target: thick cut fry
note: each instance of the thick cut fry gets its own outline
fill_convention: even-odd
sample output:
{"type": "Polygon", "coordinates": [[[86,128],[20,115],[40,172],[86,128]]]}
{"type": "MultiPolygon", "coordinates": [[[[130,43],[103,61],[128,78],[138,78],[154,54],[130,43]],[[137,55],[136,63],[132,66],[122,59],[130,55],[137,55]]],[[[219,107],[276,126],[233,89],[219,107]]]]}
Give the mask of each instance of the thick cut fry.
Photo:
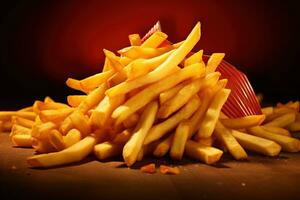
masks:
{"type": "Polygon", "coordinates": [[[74,89],[80,91],[84,93],[86,93],[86,92],[82,87],[80,83],[80,80],[75,79],[71,78],[68,78],[66,82],[66,84],[69,88],[74,89]]]}
{"type": "Polygon", "coordinates": [[[63,137],[63,141],[65,145],[65,148],[67,148],[75,144],[81,140],[81,133],[76,129],[72,129],[64,136],[63,137]]]}
{"type": "Polygon", "coordinates": [[[88,92],[92,91],[98,87],[102,84],[104,83],[115,73],[114,70],[110,70],[105,72],[104,72],[93,75],[84,79],[80,81],[80,84],[83,90],[87,92],[85,93],[90,93],[88,92]]]}
{"type": "Polygon", "coordinates": [[[216,76],[212,77],[204,78],[199,78],[184,86],[174,97],[170,99],[162,105],[161,106],[158,112],[158,118],[166,118],[168,117],[188,102],[192,96],[196,94],[203,88],[216,84],[217,80],[216,76]]]}
{"type": "Polygon", "coordinates": [[[171,51],[165,53],[159,56],[149,59],[137,59],[132,62],[126,67],[127,69],[127,74],[128,80],[131,80],[146,74],[151,71],[153,70],[164,62],[175,50],[171,50],[171,51]]]}
{"type": "Polygon", "coordinates": [[[94,149],[94,153],[96,157],[100,160],[102,160],[116,156],[121,155],[123,146],[119,144],[115,144],[111,142],[105,142],[95,145],[94,149]]]}
{"type": "Polygon", "coordinates": [[[35,119],[36,115],[34,112],[24,111],[0,111],[0,120],[3,121],[11,120],[12,116],[14,116],[21,117],[26,119],[33,120],[35,119]]]}
{"type": "Polygon", "coordinates": [[[197,24],[187,38],[180,47],[173,52],[161,65],[154,70],[144,76],[142,76],[133,80],[125,82],[116,86],[112,88],[111,88],[106,92],[108,96],[115,96],[119,94],[124,94],[134,89],[160,80],[165,77],[167,77],[170,73],[184,58],[192,49],[200,39],[200,23],[197,23],[197,24]]]}
{"type": "Polygon", "coordinates": [[[44,110],[40,111],[39,116],[43,123],[44,122],[49,122],[47,121],[57,122],[57,123],[62,121],[74,111],[74,108],[61,108],[63,109],[51,110],[44,110]]]}
{"type": "Polygon", "coordinates": [[[265,115],[249,115],[251,116],[239,117],[241,118],[225,119],[220,119],[220,120],[224,126],[225,126],[228,128],[235,129],[239,129],[248,128],[253,126],[257,126],[261,124],[264,120],[265,119],[265,115]]]}
{"type": "Polygon", "coordinates": [[[141,44],[141,47],[146,48],[144,47],[148,48],[146,47],[151,48],[156,48],[166,40],[168,36],[165,33],[158,31],[154,33],[151,36],[141,44]]]}
{"type": "Polygon", "coordinates": [[[110,98],[107,96],[106,95],[94,110],[93,110],[90,118],[91,124],[92,126],[97,127],[102,127],[107,123],[111,116],[111,114],[115,109],[115,108],[119,106],[123,103],[125,99],[125,95],[121,95],[119,96],[118,96],[110,98]]]}
{"type": "Polygon", "coordinates": [[[217,138],[228,150],[233,157],[237,160],[245,159],[247,158],[247,154],[240,144],[237,141],[233,136],[231,130],[226,128],[222,123],[218,121],[216,124],[215,130],[214,132],[217,138]]]}
{"type": "Polygon", "coordinates": [[[112,117],[114,118],[118,118],[117,121],[119,123],[123,121],[130,115],[138,110],[154,99],[159,96],[160,92],[164,91],[191,77],[204,75],[204,69],[200,68],[198,64],[195,64],[188,67],[184,68],[161,80],[149,86],[145,89],[125,102],[122,106],[119,107],[113,112],[112,117]]]}
{"type": "Polygon", "coordinates": [[[269,132],[273,132],[271,133],[282,135],[291,137],[291,135],[289,131],[283,128],[270,126],[262,126],[260,127],[269,132]]]}
{"type": "Polygon", "coordinates": [[[234,130],[232,130],[232,134],[242,147],[248,150],[263,154],[267,156],[277,156],[280,152],[281,148],[278,144],[271,140],[270,140],[255,136],[249,134],[234,130]]]}
{"type": "Polygon", "coordinates": [[[257,127],[254,127],[247,129],[249,133],[259,137],[265,138],[273,141],[277,143],[281,146],[283,151],[290,152],[298,152],[300,149],[300,141],[297,139],[290,137],[282,135],[276,134],[274,134],[271,132],[266,131],[266,130],[259,126],[255,126],[257,127]]]}
{"type": "Polygon", "coordinates": [[[123,157],[125,162],[127,166],[131,166],[135,163],[138,156],[138,154],[142,147],[145,138],[148,132],[152,125],[153,125],[158,108],[158,103],[156,102],[151,102],[146,107],[135,129],[133,134],[129,140],[125,145],[123,149],[123,157]]]}
{"type": "Polygon", "coordinates": [[[69,131],[73,128],[74,128],[74,126],[70,118],[68,116],[62,123],[59,128],[59,131],[64,135],[66,135],[68,132],[69,131]]]}
{"type": "Polygon", "coordinates": [[[144,142],[145,146],[146,145],[162,137],[167,133],[173,129],[183,120],[187,119],[196,111],[200,104],[200,100],[198,96],[195,96],[179,111],[171,117],[164,121],[152,127],[149,132],[144,142]]]}
{"type": "Polygon", "coordinates": [[[117,56],[112,52],[108,50],[104,49],[103,50],[103,51],[105,55],[109,60],[111,64],[111,66],[114,70],[114,71],[118,72],[123,71],[121,70],[125,67],[124,66],[120,61],[120,58],[117,56]]]}
{"type": "Polygon", "coordinates": [[[198,138],[207,138],[211,136],[215,128],[217,121],[219,117],[220,112],[230,93],[230,90],[228,89],[221,89],[214,97],[204,117],[203,121],[202,121],[198,132],[197,135],[198,138]]]}
{"type": "Polygon", "coordinates": [[[31,129],[20,125],[14,124],[12,127],[11,132],[9,136],[11,137],[15,135],[31,135],[31,129]]]}
{"type": "Polygon", "coordinates": [[[262,112],[266,117],[272,114],[273,112],[273,107],[269,106],[271,107],[265,107],[261,109],[262,112]]]}
{"type": "Polygon", "coordinates": [[[176,129],[172,144],[171,146],[170,153],[171,158],[175,159],[176,160],[181,160],[184,152],[186,142],[188,139],[189,134],[191,126],[189,122],[185,121],[184,121],[180,123],[176,129]]]}
{"type": "Polygon", "coordinates": [[[95,138],[91,136],[87,136],[87,137],[75,144],[59,152],[37,155],[30,157],[27,159],[27,163],[32,167],[49,167],[63,165],[80,161],[86,157],[92,152],[93,148],[96,143],[96,139],[95,138]]]}
{"type": "Polygon", "coordinates": [[[184,61],[184,65],[185,67],[190,65],[193,64],[198,63],[202,63],[204,64],[202,60],[203,52],[203,50],[198,51],[197,53],[195,53],[188,58],[184,61]]]}
{"type": "Polygon", "coordinates": [[[127,129],[125,130],[120,133],[116,135],[112,142],[116,144],[123,144],[127,143],[130,138],[131,138],[133,131],[132,129],[127,129]]]}
{"type": "Polygon", "coordinates": [[[283,107],[278,107],[273,109],[273,113],[267,116],[265,122],[268,122],[273,120],[285,114],[291,113],[295,113],[297,112],[293,109],[285,106],[281,106],[283,107]]]}
{"type": "Polygon", "coordinates": [[[128,118],[123,121],[123,126],[124,124],[125,128],[130,128],[134,127],[137,123],[139,119],[139,115],[137,113],[133,113],[133,114],[128,117],[128,118]]]}
{"type": "Polygon", "coordinates": [[[296,121],[290,124],[286,127],[288,130],[293,132],[300,131],[300,121],[296,121]]]}
{"type": "Polygon", "coordinates": [[[65,145],[64,143],[62,134],[58,131],[54,129],[55,130],[51,130],[49,134],[49,141],[52,146],[58,151],[60,151],[64,149],[65,149],[65,145]]]}
{"type": "Polygon", "coordinates": [[[206,72],[207,74],[210,73],[214,72],[218,66],[222,61],[225,55],[224,53],[213,53],[210,57],[207,63],[206,72]]]}
{"type": "Polygon", "coordinates": [[[212,146],[214,141],[214,137],[211,137],[207,138],[201,138],[197,140],[197,144],[198,143],[202,145],[208,146],[212,146]]]}
{"type": "Polygon", "coordinates": [[[157,144],[155,150],[154,148],[153,155],[156,157],[161,157],[165,156],[168,152],[172,144],[173,138],[174,138],[174,134],[169,135],[167,138],[166,138],[161,141],[161,142],[157,144]]]}
{"type": "Polygon", "coordinates": [[[68,104],[72,107],[78,107],[82,101],[86,98],[86,95],[69,95],[67,98],[67,100],[68,104]]]}
{"type": "Polygon", "coordinates": [[[169,89],[161,93],[160,92],[159,99],[161,105],[167,101],[168,100],[175,96],[176,96],[177,93],[186,85],[191,81],[187,80],[188,81],[184,81],[169,89]]]}
{"type": "Polygon", "coordinates": [[[75,111],[68,117],[70,118],[73,125],[77,130],[79,130],[82,135],[83,138],[91,133],[91,128],[87,117],[80,112],[79,111],[75,111]]]}
{"type": "Polygon", "coordinates": [[[221,157],[223,153],[223,151],[213,147],[203,145],[191,140],[188,140],[185,147],[185,154],[190,157],[197,160],[201,161],[207,164],[213,164],[220,160],[221,157]]]}
{"type": "Polygon", "coordinates": [[[13,124],[17,124],[23,126],[27,128],[32,128],[32,126],[33,126],[35,122],[31,120],[29,120],[25,118],[14,116],[12,118],[12,122],[13,124]]]}
{"type": "Polygon", "coordinates": [[[98,104],[103,99],[105,90],[107,89],[106,83],[104,83],[87,95],[87,97],[82,101],[78,107],[78,110],[85,114],[86,112],[98,104]]]}
{"type": "Polygon", "coordinates": [[[134,60],[135,59],[143,58],[146,59],[152,58],[163,54],[178,47],[174,46],[176,45],[173,45],[164,47],[156,48],[147,48],[139,46],[133,46],[124,48],[118,51],[118,53],[122,56],[124,56],[134,60]]]}
{"type": "Polygon", "coordinates": [[[20,135],[16,135],[12,136],[11,140],[13,144],[13,146],[20,147],[32,147],[32,139],[31,135],[27,135],[21,134],[23,135],[18,134],[20,135]]]}
{"type": "Polygon", "coordinates": [[[285,127],[294,122],[295,120],[295,113],[289,113],[285,114],[277,118],[276,118],[272,121],[265,124],[263,125],[266,126],[270,126],[281,127],[285,127]]]}
{"type": "Polygon", "coordinates": [[[130,45],[133,46],[140,46],[141,44],[141,39],[139,34],[131,34],[128,36],[130,43],[130,45]]]}
{"type": "Polygon", "coordinates": [[[127,75],[122,71],[126,69],[124,67],[123,70],[118,72],[117,72],[107,80],[107,84],[108,88],[110,88],[119,84],[127,80],[127,75]]]}

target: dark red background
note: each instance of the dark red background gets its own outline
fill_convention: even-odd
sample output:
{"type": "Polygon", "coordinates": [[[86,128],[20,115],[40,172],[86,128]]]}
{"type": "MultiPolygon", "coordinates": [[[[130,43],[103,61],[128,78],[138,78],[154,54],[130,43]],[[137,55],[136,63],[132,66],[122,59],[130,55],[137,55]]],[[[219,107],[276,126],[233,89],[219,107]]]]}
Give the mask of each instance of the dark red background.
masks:
{"type": "Polygon", "coordinates": [[[69,77],[82,78],[97,72],[102,68],[103,60],[103,48],[115,51],[129,44],[127,35],[133,33],[139,33],[143,35],[157,20],[161,21],[163,31],[167,33],[171,41],[179,41],[183,40],[198,20],[202,22],[202,39],[195,49],[203,48],[205,53],[222,52],[227,53],[225,59],[246,73],[257,92],[264,93],[266,102],[286,101],[290,99],[299,100],[299,84],[297,71],[298,65],[297,53],[299,49],[299,33],[296,29],[298,22],[299,15],[294,4],[285,0],[284,4],[279,1],[219,1],[215,0],[205,1],[190,0],[180,1],[111,1],[34,1],[29,1],[11,1],[7,4],[1,6],[0,60],[1,86],[1,95],[0,108],[13,108],[28,105],[35,99],[50,95],[55,99],[63,101],[67,94],[76,93],[64,86],[64,81],[69,77]]]}

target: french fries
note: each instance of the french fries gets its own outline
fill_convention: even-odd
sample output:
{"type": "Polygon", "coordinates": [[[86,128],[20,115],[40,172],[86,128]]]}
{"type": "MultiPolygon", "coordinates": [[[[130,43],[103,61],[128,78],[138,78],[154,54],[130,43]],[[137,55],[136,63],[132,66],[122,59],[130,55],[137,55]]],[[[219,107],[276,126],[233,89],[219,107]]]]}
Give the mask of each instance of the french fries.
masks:
{"type": "Polygon", "coordinates": [[[170,157],[176,160],[181,160],[183,155],[186,142],[188,139],[190,130],[190,126],[189,122],[181,122],[178,126],[175,133],[172,143],[171,149],[170,150],[170,157]]]}
{"type": "Polygon", "coordinates": [[[264,120],[265,119],[265,115],[249,115],[251,116],[240,117],[242,118],[226,119],[222,119],[220,120],[224,126],[225,126],[232,129],[240,129],[247,128],[260,125],[264,120]]]}

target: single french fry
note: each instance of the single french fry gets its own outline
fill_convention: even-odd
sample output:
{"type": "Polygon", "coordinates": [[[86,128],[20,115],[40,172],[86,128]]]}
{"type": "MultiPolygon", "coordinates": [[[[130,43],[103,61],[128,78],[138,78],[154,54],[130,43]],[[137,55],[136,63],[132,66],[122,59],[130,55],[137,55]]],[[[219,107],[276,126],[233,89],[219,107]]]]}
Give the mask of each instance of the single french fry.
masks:
{"type": "Polygon", "coordinates": [[[292,113],[296,113],[296,111],[294,109],[284,106],[280,107],[277,107],[273,109],[273,113],[267,116],[265,122],[269,122],[285,114],[292,113]]]}
{"type": "Polygon", "coordinates": [[[52,143],[52,145],[57,151],[61,151],[61,150],[65,149],[66,146],[65,146],[62,134],[58,131],[56,129],[49,131],[49,141],[51,145],[52,143]]]}
{"type": "Polygon", "coordinates": [[[86,98],[86,95],[69,95],[68,97],[67,95],[67,100],[68,104],[72,107],[78,107],[82,101],[86,98]]]}
{"type": "Polygon", "coordinates": [[[300,105],[299,101],[294,101],[296,102],[290,101],[288,103],[284,104],[278,103],[277,106],[278,108],[282,108],[283,107],[292,109],[296,111],[297,112],[299,112],[299,110],[300,105]]]}
{"type": "Polygon", "coordinates": [[[120,133],[116,135],[114,139],[112,141],[113,143],[118,144],[123,144],[127,143],[130,138],[131,138],[133,131],[133,129],[126,129],[124,130],[120,133]]]}
{"type": "Polygon", "coordinates": [[[102,71],[103,72],[105,72],[113,69],[111,66],[111,64],[108,58],[106,57],[105,56],[104,65],[102,71]]]}
{"type": "Polygon", "coordinates": [[[109,60],[111,64],[111,66],[114,70],[114,71],[118,72],[123,71],[121,70],[125,67],[124,66],[120,61],[120,58],[113,53],[113,52],[106,49],[103,49],[103,51],[105,55],[109,60]]]}
{"type": "Polygon", "coordinates": [[[134,60],[135,59],[143,58],[146,59],[152,58],[163,54],[167,52],[176,48],[178,48],[174,45],[172,45],[170,46],[163,47],[157,48],[153,48],[137,46],[132,46],[124,48],[118,51],[118,53],[122,56],[124,56],[134,60]]]}
{"type": "Polygon", "coordinates": [[[291,137],[291,135],[289,131],[285,129],[280,127],[268,126],[262,126],[260,127],[269,132],[273,132],[271,133],[282,135],[291,137]]]}
{"type": "Polygon", "coordinates": [[[153,155],[156,157],[162,157],[166,155],[171,147],[174,136],[174,134],[172,134],[170,135],[164,139],[159,143],[157,145],[153,152],[153,155]]]}
{"type": "Polygon", "coordinates": [[[27,106],[29,107],[25,107],[17,111],[24,112],[33,112],[33,110],[32,106],[27,106]]]}
{"type": "Polygon", "coordinates": [[[33,120],[35,119],[36,115],[34,112],[24,111],[0,111],[0,120],[3,121],[7,121],[11,120],[12,116],[14,116],[21,117],[26,119],[33,120]]]}
{"type": "Polygon", "coordinates": [[[300,142],[298,139],[282,135],[276,134],[274,134],[271,132],[266,131],[266,130],[259,126],[255,126],[257,127],[254,127],[247,129],[249,133],[253,135],[271,140],[277,143],[281,146],[283,151],[290,152],[296,152],[300,151],[300,142]]]}
{"type": "Polygon", "coordinates": [[[128,79],[126,80],[131,80],[144,75],[153,70],[164,62],[175,50],[171,50],[171,51],[165,53],[159,56],[153,58],[147,59],[137,59],[132,62],[126,67],[127,71],[126,71],[128,79]]]}
{"type": "Polygon", "coordinates": [[[133,113],[133,114],[128,117],[128,118],[123,121],[123,126],[124,124],[125,128],[131,128],[135,126],[138,122],[139,118],[139,115],[137,113],[133,113]]]}
{"type": "Polygon", "coordinates": [[[156,102],[150,102],[146,107],[144,111],[141,116],[141,117],[133,133],[133,134],[129,140],[125,145],[123,149],[123,157],[125,162],[127,166],[131,166],[135,163],[138,156],[138,154],[142,147],[145,137],[152,125],[153,125],[158,108],[158,103],[156,102]]]}
{"type": "Polygon", "coordinates": [[[119,106],[123,103],[125,99],[125,95],[121,95],[119,96],[113,97],[111,98],[107,96],[105,96],[102,100],[92,112],[90,119],[91,123],[92,126],[97,127],[102,127],[107,123],[111,116],[111,114],[115,109],[115,108],[119,106]]]}
{"type": "Polygon", "coordinates": [[[201,138],[197,140],[197,144],[198,143],[202,145],[208,146],[212,146],[214,141],[214,137],[211,137],[207,138],[201,138]]]}
{"type": "Polygon", "coordinates": [[[169,75],[170,75],[170,72],[174,70],[174,69],[184,58],[192,49],[196,44],[199,41],[201,33],[200,32],[200,25],[199,21],[187,38],[180,47],[173,52],[161,65],[154,70],[147,74],[130,81],[127,81],[116,86],[106,91],[106,94],[111,97],[120,94],[124,94],[136,88],[141,87],[148,84],[153,83],[160,80],[169,75]]]}
{"type": "Polygon", "coordinates": [[[66,82],[66,84],[69,88],[74,89],[80,91],[84,93],[86,93],[86,92],[82,87],[80,83],[80,80],[75,79],[71,78],[68,78],[66,82]]]}
{"type": "Polygon", "coordinates": [[[247,154],[240,144],[237,141],[233,136],[231,130],[226,128],[220,121],[217,121],[214,133],[219,141],[225,146],[233,157],[237,160],[245,159],[247,158],[247,154]]]}
{"type": "Polygon", "coordinates": [[[11,132],[9,136],[11,137],[15,135],[31,135],[31,129],[20,125],[14,124],[11,129],[11,132]]]}
{"type": "Polygon", "coordinates": [[[13,144],[13,146],[20,147],[32,147],[32,139],[31,135],[17,134],[19,135],[16,135],[12,136],[11,140],[13,144]]]}
{"type": "Polygon", "coordinates": [[[14,116],[12,118],[12,123],[15,124],[23,126],[27,128],[32,128],[32,126],[33,126],[35,122],[31,120],[25,118],[14,116]]]}
{"type": "Polygon", "coordinates": [[[164,33],[159,31],[157,31],[154,33],[146,40],[141,44],[141,47],[146,48],[144,47],[148,48],[146,47],[151,48],[156,48],[166,40],[168,36],[164,33]]]}
{"type": "Polygon", "coordinates": [[[96,139],[92,136],[88,136],[83,139],[77,143],[61,151],[52,153],[43,154],[32,156],[28,158],[27,159],[27,163],[28,163],[30,167],[49,167],[63,165],[80,161],[86,157],[92,152],[93,148],[96,143],[96,139]]]}
{"type": "Polygon", "coordinates": [[[51,97],[47,96],[44,98],[44,102],[46,103],[55,102],[51,97]]]}
{"type": "Polygon", "coordinates": [[[183,121],[177,126],[172,143],[170,151],[170,154],[171,158],[177,160],[181,160],[184,152],[186,142],[188,139],[189,134],[191,126],[189,122],[187,121],[183,121]]]}
{"type": "Polygon", "coordinates": [[[106,142],[105,142],[98,144],[94,146],[94,153],[96,157],[100,160],[102,160],[116,156],[121,155],[123,146],[119,144],[116,144],[108,141],[106,142]]]}
{"type": "Polygon", "coordinates": [[[39,116],[42,121],[42,122],[46,122],[50,121],[55,122],[57,123],[62,121],[71,114],[74,110],[74,108],[61,108],[63,109],[49,110],[44,110],[40,111],[39,116]]]}
{"type": "Polygon", "coordinates": [[[209,73],[210,73],[214,72],[218,66],[222,61],[225,55],[224,53],[213,53],[210,57],[207,63],[206,70],[207,75],[209,73]]]}
{"type": "Polygon", "coordinates": [[[130,43],[130,45],[133,46],[140,46],[141,44],[141,39],[139,34],[131,34],[128,36],[130,43]]]}
{"type": "Polygon", "coordinates": [[[226,101],[230,93],[230,90],[228,89],[222,89],[218,92],[217,92],[212,101],[204,117],[203,121],[202,121],[198,132],[197,135],[198,138],[207,138],[211,136],[214,130],[219,117],[220,112],[222,107],[226,101]]]}
{"type": "Polygon", "coordinates": [[[191,140],[188,140],[185,146],[185,154],[190,157],[210,165],[211,164],[213,164],[220,160],[221,157],[223,153],[223,151],[213,147],[203,145],[191,140]]]}
{"type": "Polygon", "coordinates": [[[261,109],[262,112],[266,117],[272,114],[273,112],[273,107],[269,106],[271,107],[265,107],[261,109]]]}
{"type": "Polygon", "coordinates": [[[161,105],[167,101],[168,100],[175,96],[176,96],[177,93],[186,85],[191,81],[189,80],[185,81],[184,81],[169,89],[159,94],[159,100],[161,105]]]}
{"type": "Polygon", "coordinates": [[[234,130],[232,130],[232,134],[242,147],[248,150],[263,154],[263,155],[270,156],[276,156],[280,153],[281,147],[275,142],[271,140],[266,139],[238,131],[234,130]]]}
{"type": "Polygon", "coordinates": [[[281,127],[285,127],[294,122],[296,117],[295,114],[296,113],[288,113],[286,114],[285,114],[277,118],[276,118],[272,121],[265,124],[263,125],[266,126],[270,126],[281,127]]]}
{"type": "Polygon", "coordinates": [[[73,125],[77,130],[79,130],[82,135],[83,138],[91,133],[91,128],[88,119],[82,112],[76,111],[69,116],[73,125]]]}
{"type": "Polygon", "coordinates": [[[70,108],[67,104],[55,102],[50,102],[46,103],[41,101],[35,101],[35,102],[33,106],[33,110],[34,112],[39,114],[42,110],[53,110],[57,109],[70,108]]]}
{"type": "Polygon", "coordinates": [[[186,85],[172,98],[167,101],[163,104],[161,106],[158,112],[158,118],[166,118],[168,117],[188,102],[192,96],[196,94],[203,88],[216,84],[218,77],[216,76],[208,76],[210,77],[202,78],[198,78],[194,80],[190,83],[186,85]]]}
{"type": "Polygon", "coordinates": [[[66,135],[68,132],[69,131],[73,128],[74,128],[74,126],[70,118],[68,116],[61,124],[59,128],[59,131],[64,135],[66,135]]]}
{"type": "Polygon", "coordinates": [[[81,140],[81,133],[76,129],[72,129],[64,136],[63,137],[63,141],[65,145],[65,148],[67,148],[75,144],[81,140]]]}
{"type": "Polygon", "coordinates": [[[110,70],[105,72],[95,74],[80,81],[81,88],[88,93],[92,91],[98,87],[102,84],[106,82],[115,72],[114,70],[110,70]]]}
{"type": "Polygon", "coordinates": [[[296,121],[294,122],[293,122],[286,127],[288,130],[293,132],[300,131],[300,121],[296,121]]]}
{"type": "Polygon", "coordinates": [[[188,103],[175,114],[171,117],[164,121],[152,127],[146,137],[144,143],[146,145],[162,137],[167,133],[177,126],[181,121],[187,119],[196,111],[200,104],[200,100],[198,96],[194,96],[188,103]]]}
{"type": "Polygon", "coordinates": [[[225,119],[220,119],[220,120],[224,126],[225,126],[228,128],[235,129],[239,129],[248,128],[253,126],[257,126],[261,124],[264,120],[265,119],[265,115],[249,115],[251,116],[239,117],[241,118],[225,119]]]}
{"type": "Polygon", "coordinates": [[[191,77],[204,75],[204,69],[200,68],[198,64],[195,64],[188,67],[182,69],[163,79],[162,80],[150,85],[139,93],[126,101],[122,106],[120,106],[113,112],[112,117],[116,119],[117,118],[117,122],[120,122],[119,123],[123,121],[130,115],[138,110],[154,99],[159,96],[160,92],[164,91],[191,77]]]}
{"type": "Polygon", "coordinates": [[[201,50],[195,53],[189,57],[184,61],[184,67],[188,66],[192,64],[198,63],[202,63],[204,64],[202,60],[203,52],[203,50],[201,50]]]}

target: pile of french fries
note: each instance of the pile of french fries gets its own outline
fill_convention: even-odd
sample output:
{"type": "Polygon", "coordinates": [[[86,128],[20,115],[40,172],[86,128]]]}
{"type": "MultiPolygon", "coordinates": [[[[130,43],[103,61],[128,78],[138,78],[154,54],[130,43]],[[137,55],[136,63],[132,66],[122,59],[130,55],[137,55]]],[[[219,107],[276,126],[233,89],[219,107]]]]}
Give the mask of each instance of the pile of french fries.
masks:
{"type": "Polygon", "coordinates": [[[67,104],[55,102],[48,96],[42,101],[35,101],[32,106],[16,111],[0,111],[0,126],[3,131],[10,131],[10,138],[14,146],[34,148],[38,155],[34,155],[26,159],[30,167],[49,167],[62,165],[80,161],[92,153],[101,161],[116,156],[122,156],[126,165],[130,166],[148,156],[162,157],[167,155],[176,160],[181,160],[184,155],[207,164],[213,164],[219,161],[224,151],[228,151],[235,160],[247,159],[247,151],[251,151],[268,156],[277,156],[281,151],[296,152],[300,151],[300,141],[292,136],[291,132],[300,131],[300,125],[299,102],[292,102],[262,109],[262,115],[255,115],[232,119],[228,118],[222,111],[222,107],[230,94],[230,90],[226,88],[227,79],[220,79],[220,74],[216,69],[224,57],[224,53],[213,53],[207,63],[202,60],[203,50],[190,53],[201,37],[199,21],[184,41],[174,44],[170,44],[165,33],[157,31],[142,43],[139,34],[129,34],[130,46],[117,51],[119,55],[104,49],[105,63],[102,72],[81,80],[69,78],[65,83],[71,88],[81,91],[83,95],[71,95],[67,97],[67,104]]]}

